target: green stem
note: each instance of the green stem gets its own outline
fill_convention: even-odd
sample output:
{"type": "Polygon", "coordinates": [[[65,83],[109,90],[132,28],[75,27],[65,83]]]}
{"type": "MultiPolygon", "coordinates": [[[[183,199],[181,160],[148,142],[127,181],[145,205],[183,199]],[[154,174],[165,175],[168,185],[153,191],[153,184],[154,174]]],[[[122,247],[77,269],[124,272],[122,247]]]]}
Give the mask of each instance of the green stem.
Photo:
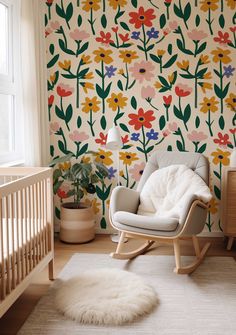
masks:
{"type": "MultiPolygon", "coordinates": [[[[105,85],[105,81],[104,77],[105,79],[104,72],[104,63],[102,60],[101,64],[101,68],[102,80],[102,90],[104,93],[105,85]]],[[[106,99],[102,98],[102,112],[104,115],[105,111],[105,100],[106,99]]]]}
{"type": "Polygon", "coordinates": [[[220,181],[220,185],[221,187],[222,173],[222,164],[220,161],[219,168],[220,181]]]}
{"type": "Polygon", "coordinates": [[[155,5],[152,1],[153,0],[148,0],[152,6],[156,8],[157,9],[159,9],[159,7],[155,5]]]}
{"type": "Polygon", "coordinates": [[[115,115],[114,122],[115,126],[117,126],[117,120],[119,119],[120,107],[118,107],[117,110],[116,117],[115,115]]]}
{"type": "Polygon", "coordinates": [[[106,10],[106,0],[103,0],[103,12],[107,11],[106,10]]]}
{"type": "Polygon", "coordinates": [[[155,145],[158,145],[164,141],[165,137],[163,137],[160,141],[155,143],[155,145]]]}
{"type": "Polygon", "coordinates": [[[142,130],[143,140],[143,148],[145,156],[145,157],[146,163],[148,159],[147,156],[146,150],[145,135],[144,126],[142,126],[142,130]]]}
{"type": "Polygon", "coordinates": [[[59,134],[62,136],[64,144],[65,151],[67,151],[67,145],[65,136],[63,131],[61,127],[59,130],[59,134]]]}
{"type": "Polygon", "coordinates": [[[153,99],[149,98],[146,98],[148,99],[144,99],[150,104],[151,107],[158,111],[160,110],[152,104],[151,101],[153,99]]]}
{"type": "Polygon", "coordinates": [[[51,19],[51,6],[48,6],[48,17],[50,21],[51,19]]]}
{"type": "Polygon", "coordinates": [[[65,47],[67,50],[67,38],[65,34],[64,30],[62,26],[60,26],[60,30],[62,31],[62,35],[64,39],[65,47]]]}
{"type": "Polygon", "coordinates": [[[166,12],[167,16],[167,20],[169,20],[169,5],[166,6],[167,10],[166,12]]]}
{"type": "MultiPolygon", "coordinates": [[[[183,13],[182,9],[181,0],[179,0],[179,7],[181,12],[183,13]]],[[[186,28],[188,31],[188,26],[186,21],[184,20],[183,20],[186,28]]]]}
{"type": "Polygon", "coordinates": [[[162,73],[162,56],[160,56],[160,73],[162,73]]]}
{"type": "Polygon", "coordinates": [[[117,32],[115,33],[117,46],[115,47],[119,48],[119,41],[117,32]]]}
{"type": "Polygon", "coordinates": [[[148,60],[148,56],[146,46],[146,37],[144,25],[142,23],[143,38],[143,46],[145,54],[146,62],[148,60]]]}
{"type": "Polygon", "coordinates": [[[212,227],[211,222],[211,215],[209,211],[208,212],[208,222],[206,224],[209,230],[210,233],[211,231],[211,225],[212,227]]]}
{"type": "Polygon", "coordinates": [[[181,138],[182,143],[183,151],[186,151],[185,146],[185,141],[180,128],[178,128],[180,138],[181,138]]]}
{"type": "Polygon", "coordinates": [[[224,8],[223,7],[223,0],[221,0],[221,11],[222,13],[224,8]]]}
{"type": "Polygon", "coordinates": [[[169,107],[166,107],[166,122],[170,121],[169,120],[169,115],[168,111],[169,107]]]}
{"type": "MultiPolygon", "coordinates": [[[[183,115],[181,104],[181,97],[179,97],[179,109],[182,115],[183,115]]],[[[188,131],[188,128],[186,122],[183,120],[186,131],[188,131]]]]}
{"type": "Polygon", "coordinates": [[[211,113],[209,108],[208,113],[208,121],[205,122],[207,123],[209,130],[211,138],[213,136],[213,132],[212,131],[211,126],[213,122],[211,122],[211,117],[210,119],[211,113]]]}
{"type": "Polygon", "coordinates": [[[94,138],[95,134],[93,129],[93,125],[94,123],[92,119],[92,113],[93,113],[91,109],[90,108],[89,114],[90,112],[90,119],[88,123],[89,124],[92,135],[94,138]]]}
{"type": "Polygon", "coordinates": [[[126,173],[126,187],[130,186],[129,185],[129,180],[128,167],[126,163],[125,167],[126,173]]]}
{"type": "Polygon", "coordinates": [[[185,48],[185,40],[181,27],[179,27],[180,33],[182,40],[184,50],[185,48]]]}
{"type": "Polygon", "coordinates": [[[118,25],[118,21],[117,16],[119,15],[120,11],[120,5],[118,5],[118,9],[116,15],[115,16],[115,20],[114,21],[116,25],[118,25]]]}
{"type": "Polygon", "coordinates": [[[49,105],[48,110],[48,115],[49,123],[51,120],[51,111],[50,113],[51,107],[49,105]]]}
{"type": "Polygon", "coordinates": [[[78,75],[80,70],[80,66],[82,65],[79,64],[77,69],[76,76],[77,76],[76,83],[76,107],[79,108],[80,101],[79,100],[79,91],[80,79],[78,75]]]}
{"type": "Polygon", "coordinates": [[[198,81],[196,80],[198,80],[195,76],[195,108],[197,108],[197,102],[198,98],[197,85],[198,81]]]}
{"type": "Polygon", "coordinates": [[[193,41],[195,45],[194,56],[195,58],[197,55],[198,49],[198,45],[199,41],[193,41]]]}
{"type": "Polygon", "coordinates": [[[126,68],[126,83],[125,90],[127,90],[129,85],[129,76],[128,67],[127,63],[125,64],[126,68]]]}
{"type": "Polygon", "coordinates": [[[234,144],[235,148],[236,146],[236,138],[235,134],[233,134],[234,144]]]}
{"type": "Polygon", "coordinates": [[[76,160],[79,156],[80,147],[79,149],[80,146],[80,143],[82,142],[75,142],[77,147],[76,156],[76,160]]]}
{"type": "Polygon", "coordinates": [[[163,39],[164,41],[165,35],[163,35],[163,37],[154,44],[156,44],[160,43],[163,39]]]}
{"type": "Polygon", "coordinates": [[[95,35],[95,32],[93,24],[94,24],[93,17],[93,11],[91,7],[90,14],[90,20],[89,21],[93,35],[95,35]]]}
{"type": "Polygon", "coordinates": [[[212,34],[213,36],[213,31],[211,25],[212,24],[211,17],[211,11],[209,8],[208,13],[208,20],[205,21],[208,23],[208,24],[211,36],[212,34]]]}
{"type": "MultiPolygon", "coordinates": [[[[62,10],[66,15],[64,8],[63,0],[61,0],[61,6],[62,10]]],[[[70,30],[70,26],[68,21],[67,21],[66,17],[64,17],[66,21],[68,29],[70,30]]]]}
{"type": "Polygon", "coordinates": [[[195,152],[198,152],[198,146],[199,142],[191,142],[194,144],[195,148],[195,152]]]}
{"type": "MultiPolygon", "coordinates": [[[[104,217],[105,213],[105,200],[102,200],[102,214],[104,217]]],[[[102,181],[102,191],[104,195],[105,188],[104,181],[102,181]]]]}
{"type": "MultiPolygon", "coordinates": [[[[61,110],[63,113],[64,114],[65,114],[64,111],[63,107],[62,96],[60,99],[60,104],[61,110]]],[[[69,132],[70,130],[70,129],[67,122],[66,121],[66,125],[69,132]]]]}
{"type": "MultiPolygon", "coordinates": [[[[222,66],[222,62],[220,59],[220,89],[222,93],[223,91],[223,71],[222,66]]],[[[221,114],[223,114],[223,98],[220,98],[220,104],[221,114]]]]}
{"type": "Polygon", "coordinates": [[[195,1],[195,7],[199,6],[198,5],[198,1],[196,0],[195,1]]]}

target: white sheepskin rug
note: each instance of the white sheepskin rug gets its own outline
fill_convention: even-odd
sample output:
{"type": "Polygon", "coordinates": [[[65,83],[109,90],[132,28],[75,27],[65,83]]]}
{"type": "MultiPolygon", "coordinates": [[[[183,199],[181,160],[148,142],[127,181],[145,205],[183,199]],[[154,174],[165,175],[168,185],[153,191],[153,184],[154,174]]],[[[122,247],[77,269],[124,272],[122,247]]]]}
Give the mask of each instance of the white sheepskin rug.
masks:
{"type": "Polygon", "coordinates": [[[81,323],[112,325],[120,325],[124,323],[131,322],[138,317],[151,312],[158,302],[157,294],[152,287],[147,284],[136,274],[117,269],[100,269],[85,272],[78,276],[63,282],[57,289],[56,298],[56,306],[65,316],[81,323]]]}

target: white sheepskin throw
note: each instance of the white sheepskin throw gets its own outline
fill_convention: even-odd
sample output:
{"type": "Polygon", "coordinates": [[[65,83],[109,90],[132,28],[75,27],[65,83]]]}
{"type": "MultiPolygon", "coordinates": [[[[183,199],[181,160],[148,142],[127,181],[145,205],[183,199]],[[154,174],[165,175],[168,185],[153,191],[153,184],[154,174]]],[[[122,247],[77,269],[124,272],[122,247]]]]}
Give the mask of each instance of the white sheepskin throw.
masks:
{"type": "Polygon", "coordinates": [[[111,325],[120,325],[124,323],[131,322],[138,317],[151,312],[158,302],[157,294],[152,287],[147,284],[136,274],[117,269],[101,269],[99,270],[87,271],[78,276],[63,282],[58,288],[56,294],[56,307],[67,317],[81,323],[111,325]]]}
{"type": "Polygon", "coordinates": [[[156,170],[150,175],[143,188],[140,194],[140,203],[137,214],[151,216],[153,215],[157,216],[177,218],[181,224],[184,220],[189,206],[193,200],[198,199],[206,203],[211,200],[212,196],[209,188],[202,178],[191,169],[184,165],[172,165],[167,167],[156,170]]]}

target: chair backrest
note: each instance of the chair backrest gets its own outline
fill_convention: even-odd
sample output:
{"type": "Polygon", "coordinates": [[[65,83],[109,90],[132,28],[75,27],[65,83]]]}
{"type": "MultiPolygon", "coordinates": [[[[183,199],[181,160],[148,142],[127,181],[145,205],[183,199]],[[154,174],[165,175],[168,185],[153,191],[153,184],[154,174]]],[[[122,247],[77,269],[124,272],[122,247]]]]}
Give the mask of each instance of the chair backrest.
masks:
{"type": "Polygon", "coordinates": [[[209,163],[206,157],[199,153],[182,152],[166,151],[157,151],[152,154],[148,160],[137,188],[137,191],[141,191],[148,178],[155,170],[175,164],[183,164],[192,169],[196,173],[205,181],[208,186],[209,184],[209,163]]]}

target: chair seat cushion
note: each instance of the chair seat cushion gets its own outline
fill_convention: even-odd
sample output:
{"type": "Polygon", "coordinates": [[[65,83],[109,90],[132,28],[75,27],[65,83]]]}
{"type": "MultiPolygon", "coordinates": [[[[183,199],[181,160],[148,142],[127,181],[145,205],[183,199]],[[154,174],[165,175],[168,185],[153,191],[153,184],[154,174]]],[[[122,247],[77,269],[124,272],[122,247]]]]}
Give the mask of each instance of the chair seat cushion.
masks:
{"type": "Polygon", "coordinates": [[[167,167],[156,170],[150,175],[143,188],[140,194],[140,203],[137,214],[146,216],[151,214],[152,215],[177,218],[180,224],[184,223],[186,216],[186,205],[191,197],[204,201],[202,202],[208,202],[212,197],[209,187],[207,185],[199,175],[185,165],[172,165],[167,167]]]}
{"type": "Polygon", "coordinates": [[[179,222],[177,218],[166,217],[158,216],[147,216],[139,215],[122,211],[117,211],[113,216],[113,220],[122,224],[138,228],[143,227],[141,228],[149,230],[166,231],[175,231],[178,226],[179,222]]]}

